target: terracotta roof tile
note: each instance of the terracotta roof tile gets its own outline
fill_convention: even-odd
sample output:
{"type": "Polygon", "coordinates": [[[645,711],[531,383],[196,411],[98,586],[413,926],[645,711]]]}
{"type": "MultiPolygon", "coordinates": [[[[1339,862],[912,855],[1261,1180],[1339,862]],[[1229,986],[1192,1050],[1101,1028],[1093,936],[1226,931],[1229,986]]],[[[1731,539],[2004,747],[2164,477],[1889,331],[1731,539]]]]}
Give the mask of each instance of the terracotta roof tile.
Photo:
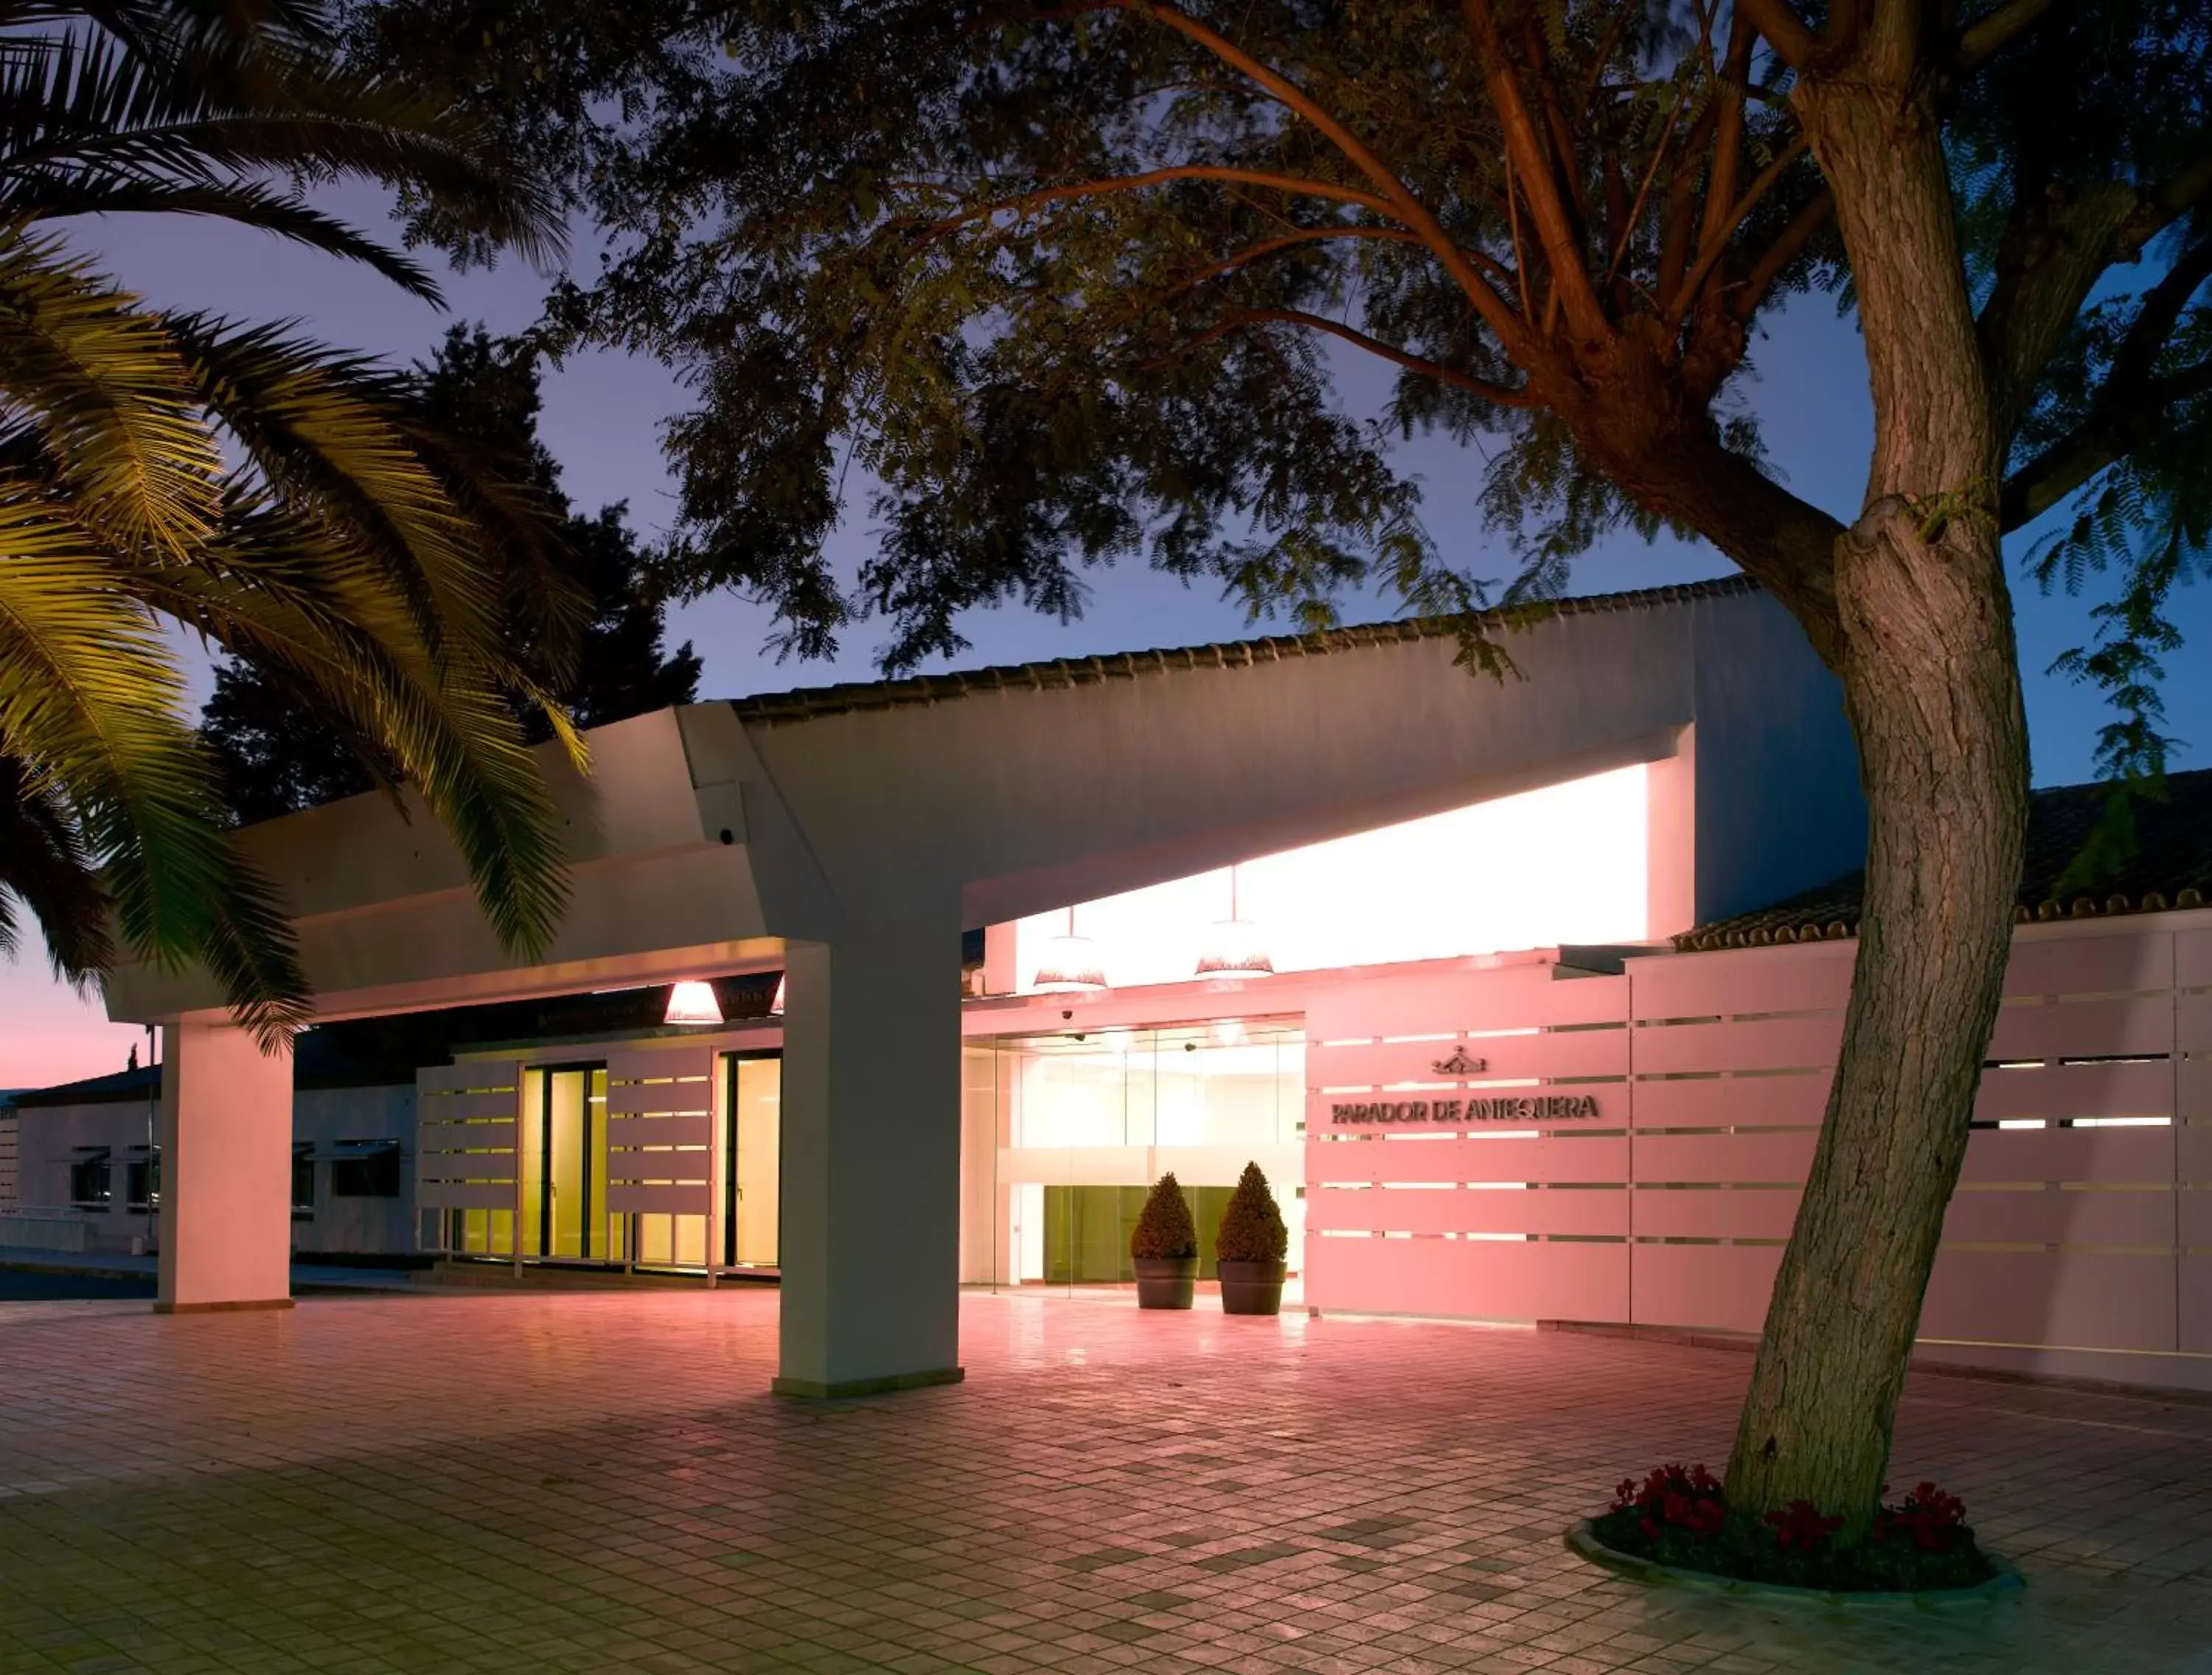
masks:
{"type": "MultiPolygon", "coordinates": [[[[730,701],[740,718],[775,725],[834,714],[947,701],[981,693],[1070,688],[1176,671],[1255,666],[1380,645],[1447,637],[1458,633],[1459,618],[1412,618],[1292,635],[1070,658],[759,695],[730,701]]],[[[1758,585],[1740,575],[1719,580],[1558,600],[1553,609],[1562,616],[1600,615],[1755,593],[1758,585]]],[[[1489,612],[1485,618],[1504,622],[1504,612],[1489,612]]]]}
{"type": "MultiPolygon", "coordinates": [[[[2118,873],[2091,891],[2057,897],[2053,891],[2101,816],[2109,787],[2101,783],[2049,788],[2031,792],[2026,860],[2015,919],[2025,923],[2198,907],[2212,903],[2212,768],[2168,774],[2165,802],[2136,801],[2136,845],[2133,859],[2118,873]]],[[[1855,871],[1772,907],[1694,928],[1673,939],[1681,952],[1855,937],[1862,907],[1863,872],[1855,871]]]]}

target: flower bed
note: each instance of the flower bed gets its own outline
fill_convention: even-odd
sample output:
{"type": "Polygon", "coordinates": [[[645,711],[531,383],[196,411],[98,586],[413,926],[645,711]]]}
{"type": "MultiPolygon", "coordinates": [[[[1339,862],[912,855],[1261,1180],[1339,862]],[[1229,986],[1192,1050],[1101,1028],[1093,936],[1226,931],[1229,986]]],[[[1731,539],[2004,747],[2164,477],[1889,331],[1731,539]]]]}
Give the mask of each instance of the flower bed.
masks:
{"type": "Polygon", "coordinates": [[[1723,1484],[1703,1466],[1668,1465],[1655,1469],[1643,1481],[1624,1480],[1608,1512],[1591,1521],[1591,1532],[1607,1549],[1653,1563],[1763,1584],[1841,1593],[1918,1593],[1974,1587],[1990,1580],[1998,1568],[1977,1543],[1960,1499],[1923,1482],[1897,1503],[1882,1505],[1864,1542],[1842,1548],[1834,1540],[1844,1522],[1802,1501],[1756,1521],[1730,1514],[1723,1484]]]}

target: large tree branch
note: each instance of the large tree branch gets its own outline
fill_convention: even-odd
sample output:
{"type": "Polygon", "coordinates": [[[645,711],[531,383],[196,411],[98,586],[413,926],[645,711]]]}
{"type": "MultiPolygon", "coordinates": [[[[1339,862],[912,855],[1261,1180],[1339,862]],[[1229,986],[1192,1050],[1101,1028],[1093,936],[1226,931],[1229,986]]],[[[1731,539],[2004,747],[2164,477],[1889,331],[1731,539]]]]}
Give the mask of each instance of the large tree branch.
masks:
{"type": "Polygon", "coordinates": [[[1431,212],[1377,155],[1304,89],[1206,25],[1170,7],[1147,3],[1141,13],[1196,44],[1265,90],[1279,103],[1320,132],[1389,203],[1394,217],[1421,238],[1485,320],[1510,346],[1518,342],[1522,331],[1509,304],[1483,277],[1431,212]]]}
{"type": "Polygon", "coordinates": [[[1346,324],[1301,310],[1286,308],[1261,308],[1242,311],[1207,329],[1183,347],[1194,349],[1250,325],[1270,324],[1294,325],[1334,336],[1392,363],[1478,396],[1497,405],[1518,408],[1535,405],[1535,398],[1528,391],[1498,385],[1386,343],[1346,324]]]}
{"type": "Polygon", "coordinates": [[[1708,222],[1714,228],[1698,258],[1686,275],[1674,296],[1663,306],[1667,319],[1678,325],[1693,304],[1705,280],[1726,252],[1729,240],[1792,161],[1807,149],[1808,140],[1802,130],[1753,181],[1744,192],[1717,221],[1708,222]]]}
{"type": "Polygon", "coordinates": [[[2157,436],[2172,404],[2201,392],[2212,380],[2212,360],[2161,379],[2153,371],[2185,306],[2212,275],[2212,236],[2186,251],[2159,282],[2148,291],[2081,424],[2013,473],[2003,487],[2000,513],[2004,528],[2014,528],[2044,513],[2129,452],[2157,436]]]}
{"type": "Polygon", "coordinates": [[[2000,526],[2007,533],[2033,521],[2092,481],[2096,476],[2155,438],[2168,426],[2170,410],[2181,402],[2212,391],[2212,358],[2143,387],[2131,402],[2108,408],[2100,404],[2099,412],[2074,432],[2051,445],[2014,472],[2002,488],[1999,507],[2000,526]]]}
{"type": "Polygon", "coordinates": [[[1784,63],[1802,71],[1818,44],[1815,35],[1788,0],[1735,0],[1739,15],[1747,17],[1784,63]]]}
{"type": "Polygon", "coordinates": [[[2212,195],[2212,135],[2195,160],[2147,191],[2118,181],[2092,187],[2056,204],[2041,193],[2015,203],[1999,246],[1998,279],[1976,323],[2000,438],[2010,436],[2025,414],[2045,368],[2100,278],[2117,262],[2133,259],[2148,241],[2212,195]]]}
{"type": "Polygon", "coordinates": [[[1504,130],[1507,151],[1527,197],[1538,238],[1553,275],[1553,291],[1577,337],[1592,343],[1609,337],[1610,330],[1549,161],[1549,149],[1539,131],[1507,53],[1490,0],[1462,0],[1462,9],[1476,45],[1486,89],[1504,130]]]}
{"type": "Polygon", "coordinates": [[[1833,193],[1825,186],[1808,202],[1749,270],[1742,284],[1729,299],[1729,310],[1738,321],[1748,322],[1777,279],[1812,237],[1832,215],[1835,206],[1833,193]]]}
{"type": "Polygon", "coordinates": [[[1951,55],[1954,69],[1961,71],[1975,68],[2069,0],[2006,0],[1963,30],[1951,55]]]}

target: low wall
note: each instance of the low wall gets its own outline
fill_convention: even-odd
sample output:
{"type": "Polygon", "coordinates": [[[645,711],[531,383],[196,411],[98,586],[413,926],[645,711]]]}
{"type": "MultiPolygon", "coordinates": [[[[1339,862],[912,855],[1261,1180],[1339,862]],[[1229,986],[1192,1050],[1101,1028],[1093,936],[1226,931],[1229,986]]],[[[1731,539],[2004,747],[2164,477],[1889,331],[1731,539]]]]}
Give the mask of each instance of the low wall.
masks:
{"type": "MultiPolygon", "coordinates": [[[[1630,960],[1620,975],[1560,976],[1558,968],[1523,966],[1352,981],[1316,993],[1308,1005],[1307,1302],[1322,1311],[1586,1321],[1735,1332],[1758,1331],[1823,1118],[1856,944],[1831,943],[1630,960]]],[[[1932,1360],[2139,1384],[2212,1389],[2212,915],[2167,913],[2128,925],[2026,926],[2018,935],[1962,1174],[1923,1311],[1923,1354],[1932,1360]]]]}

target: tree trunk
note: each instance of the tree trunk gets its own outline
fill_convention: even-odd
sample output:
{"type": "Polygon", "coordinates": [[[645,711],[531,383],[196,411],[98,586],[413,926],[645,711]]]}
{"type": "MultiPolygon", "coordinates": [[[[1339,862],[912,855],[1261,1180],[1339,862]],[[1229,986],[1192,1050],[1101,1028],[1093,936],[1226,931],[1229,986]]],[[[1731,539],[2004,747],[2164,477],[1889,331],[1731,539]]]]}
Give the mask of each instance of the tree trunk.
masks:
{"type": "Polygon", "coordinates": [[[1997,454],[1935,120],[1908,76],[1883,77],[1884,43],[1874,41],[1848,83],[1806,79],[1795,96],[1836,198],[1859,290],[1878,432],[1864,513],[1837,543],[1838,667],[1858,743],[1870,819],[1861,932],[1838,1068],[1801,1209],[1777,1281],[1727,1477],[1731,1506],[1754,1517],[1801,1499],[1845,1519],[1844,1542],[1863,1535],[1881,1489],[1900,1390],[1947,1206],[1962,1162],[1976,1090],[2001,992],[2024,846],[2027,751],[2011,613],[1994,515],[1997,454]]]}

